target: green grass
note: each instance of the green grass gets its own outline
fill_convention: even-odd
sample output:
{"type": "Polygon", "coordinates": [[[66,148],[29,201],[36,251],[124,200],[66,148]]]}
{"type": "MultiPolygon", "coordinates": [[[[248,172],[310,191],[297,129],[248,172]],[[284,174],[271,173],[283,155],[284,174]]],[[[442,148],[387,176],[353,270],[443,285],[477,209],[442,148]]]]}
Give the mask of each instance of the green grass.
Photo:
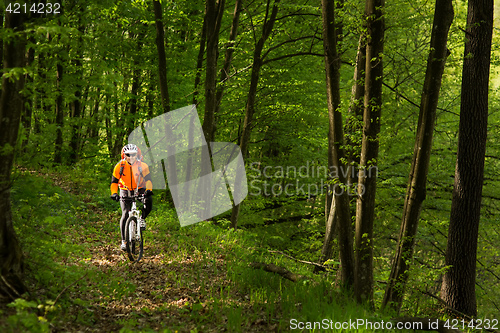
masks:
{"type": "MultiPolygon", "coordinates": [[[[148,218],[148,228],[145,234],[145,257],[140,263],[130,263],[118,248],[120,241],[118,223],[120,215],[119,205],[109,199],[108,180],[91,181],[84,177],[75,182],[68,176],[76,170],[60,170],[56,173],[47,174],[23,170],[17,172],[12,194],[15,226],[25,253],[27,283],[31,293],[1,309],[0,330],[7,332],[48,332],[53,330],[75,332],[91,328],[99,331],[116,332],[215,332],[226,330],[232,332],[286,332],[292,329],[309,332],[352,332],[354,323],[359,324],[355,332],[380,332],[381,325],[390,321],[390,316],[376,312],[357,304],[337,287],[335,273],[313,275],[311,266],[299,263],[271,250],[287,251],[298,258],[310,259],[315,257],[321,244],[320,223],[315,220],[264,226],[235,231],[228,228],[228,220],[220,219],[216,222],[203,222],[181,229],[172,205],[162,200],[159,192],[154,195],[154,209],[148,218]],[[274,263],[308,278],[294,283],[274,274],[249,267],[250,262],[274,263]]],[[[428,305],[419,305],[424,308],[431,309],[428,305]]]]}

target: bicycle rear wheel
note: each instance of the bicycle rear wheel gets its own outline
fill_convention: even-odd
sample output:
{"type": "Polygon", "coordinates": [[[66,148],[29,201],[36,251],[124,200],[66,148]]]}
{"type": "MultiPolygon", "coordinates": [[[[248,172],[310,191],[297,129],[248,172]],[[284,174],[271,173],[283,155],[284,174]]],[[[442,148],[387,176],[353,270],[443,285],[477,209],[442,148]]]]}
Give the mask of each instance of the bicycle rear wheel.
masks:
{"type": "Polygon", "coordinates": [[[125,228],[126,248],[128,256],[131,261],[138,261],[142,258],[143,254],[143,239],[141,231],[136,217],[130,216],[126,222],[125,228]]]}

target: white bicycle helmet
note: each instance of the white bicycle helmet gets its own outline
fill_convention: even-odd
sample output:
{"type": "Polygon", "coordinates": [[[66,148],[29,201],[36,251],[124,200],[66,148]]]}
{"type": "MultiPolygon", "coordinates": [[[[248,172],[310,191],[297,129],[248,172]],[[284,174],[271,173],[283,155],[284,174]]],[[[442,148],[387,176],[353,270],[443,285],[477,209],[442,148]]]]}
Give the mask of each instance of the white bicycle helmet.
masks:
{"type": "Polygon", "coordinates": [[[132,153],[139,154],[139,150],[137,146],[134,144],[126,144],[122,149],[121,156],[123,160],[125,158],[125,154],[132,153]]]}

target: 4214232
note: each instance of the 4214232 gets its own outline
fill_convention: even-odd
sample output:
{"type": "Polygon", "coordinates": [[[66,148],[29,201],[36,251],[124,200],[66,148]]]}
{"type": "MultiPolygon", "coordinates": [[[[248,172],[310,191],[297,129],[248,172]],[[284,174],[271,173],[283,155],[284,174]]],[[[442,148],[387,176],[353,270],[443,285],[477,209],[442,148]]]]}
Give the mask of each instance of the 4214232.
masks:
{"type": "Polygon", "coordinates": [[[51,2],[43,3],[26,3],[12,2],[14,3],[9,3],[5,11],[12,14],[26,14],[30,13],[35,14],[61,14],[61,3],[49,3],[51,2]]]}

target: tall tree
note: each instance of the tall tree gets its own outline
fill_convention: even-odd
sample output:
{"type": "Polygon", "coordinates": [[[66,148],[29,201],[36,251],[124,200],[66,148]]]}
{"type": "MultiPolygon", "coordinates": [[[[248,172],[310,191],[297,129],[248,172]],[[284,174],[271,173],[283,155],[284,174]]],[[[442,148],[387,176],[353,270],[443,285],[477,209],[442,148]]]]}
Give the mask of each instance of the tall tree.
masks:
{"type": "Polygon", "coordinates": [[[365,87],[364,82],[364,78],[366,63],[366,46],[365,42],[366,36],[362,33],[359,40],[354,73],[353,78],[354,83],[352,88],[351,97],[346,123],[346,143],[348,147],[347,158],[348,164],[350,169],[348,175],[348,185],[351,186],[355,181],[356,172],[354,172],[354,168],[359,164],[359,152],[361,148],[356,140],[357,132],[363,128],[360,120],[363,116],[363,107],[365,87]]]}
{"type": "MultiPolygon", "coordinates": [[[[255,104],[257,93],[257,88],[263,61],[262,54],[265,42],[269,38],[274,26],[279,8],[280,0],[275,0],[272,8],[269,0],[267,2],[265,20],[264,18],[262,33],[256,44],[254,49],[250,83],[245,109],[245,116],[240,141],[240,148],[245,159],[248,155],[248,146],[250,139],[251,130],[253,125],[253,119],[255,111],[255,104]]],[[[233,207],[231,217],[231,226],[236,230],[241,203],[233,207]]]]}
{"type": "Polygon", "coordinates": [[[220,75],[219,84],[217,88],[216,97],[215,122],[215,126],[214,131],[217,127],[217,116],[219,112],[222,99],[226,82],[229,78],[229,73],[231,65],[232,57],[235,48],[234,48],[237,35],[240,15],[243,0],[236,0],[235,5],[230,33],[228,42],[226,45],[225,55],[223,67],[220,75]]]}
{"type": "Polygon", "coordinates": [[[454,16],[452,0],[436,0],[434,17],[426,73],[420,105],[420,110],[412,164],[408,182],[403,214],[397,249],[382,306],[386,307],[389,303],[394,310],[399,311],[403,299],[409,268],[413,255],[418,224],[422,204],[426,196],[426,187],[435,121],[440,89],[448,51],[447,46],[448,33],[454,16]]]}
{"type": "MultiPolygon", "coordinates": [[[[0,293],[14,299],[25,292],[26,288],[23,282],[23,254],[13,226],[10,193],[12,168],[17,140],[20,121],[24,100],[21,92],[24,86],[24,76],[15,72],[9,77],[3,74],[2,81],[2,90],[0,100],[0,148],[2,157],[0,161],[0,210],[2,214],[0,221],[0,293]]],[[[26,62],[25,53],[26,37],[24,33],[24,25],[28,17],[25,13],[19,13],[5,12],[5,29],[11,29],[15,34],[4,40],[3,59],[4,71],[11,71],[24,67],[26,62]]],[[[7,0],[6,4],[13,3],[7,0]]]]}
{"type": "Polygon", "coordinates": [[[340,101],[340,59],[337,50],[337,30],[335,24],[335,0],[322,0],[323,45],[324,43],[327,96],[327,100],[329,115],[328,155],[329,167],[329,175],[338,180],[335,186],[331,187],[331,191],[329,195],[334,197],[331,201],[335,208],[335,214],[328,214],[327,226],[330,226],[327,235],[333,231],[333,222],[334,216],[337,220],[338,230],[338,240],[342,272],[341,277],[345,287],[351,289],[354,282],[354,263],[352,222],[349,205],[349,194],[345,187],[347,183],[347,178],[344,172],[348,166],[345,163],[345,153],[343,148],[344,140],[342,114],[339,109],[340,101]]]}
{"type": "Polygon", "coordinates": [[[441,292],[443,298],[449,307],[470,316],[476,316],[477,310],[475,289],[476,285],[476,258],[483,182],[485,154],[487,134],[489,77],[493,22],[493,0],[469,0],[462,80],[462,88],[457,157],[445,263],[450,267],[444,275],[441,292]]]}
{"type": "Polygon", "coordinates": [[[207,35],[207,27],[206,29],[207,21],[207,17],[205,13],[202,29],[201,36],[199,42],[199,47],[197,59],[196,72],[195,76],[193,96],[192,103],[197,106],[198,102],[198,94],[199,94],[198,90],[199,84],[200,86],[203,64],[205,51],[207,35]]]}
{"type": "Polygon", "coordinates": [[[78,33],[76,55],[72,62],[74,67],[75,73],[74,73],[76,80],[75,85],[74,98],[71,104],[71,119],[72,117],[70,146],[69,159],[69,164],[73,163],[77,161],[79,154],[79,144],[81,135],[82,99],[82,89],[83,91],[82,82],[84,81],[83,74],[82,60],[83,58],[83,38],[85,31],[85,27],[81,21],[85,15],[83,6],[79,6],[79,10],[80,12],[78,16],[78,33]]]}
{"type": "Polygon", "coordinates": [[[380,118],[381,114],[382,100],[383,67],[382,62],[385,24],[384,19],[384,0],[366,0],[365,9],[366,34],[367,38],[366,47],[365,90],[364,100],[363,133],[362,146],[360,160],[360,169],[358,183],[358,195],[356,213],[355,251],[356,255],[355,278],[355,294],[357,302],[371,302],[373,297],[373,228],[377,174],[377,162],[379,147],[380,118]]]}
{"type": "Polygon", "coordinates": [[[162,6],[160,0],[153,0],[154,13],[155,17],[156,37],[156,44],[158,56],[158,67],[160,87],[161,99],[164,112],[170,111],[170,100],[167,81],[167,66],[166,59],[164,29],[162,17],[162,6]]]}
{"type": "Polygon", "coordinates": [[[55,114],[56,134],[54,156],[54,163],[58,164],[62,163],[63,137],[64,115],[64,97],[62,79],[63,81],[64,69],[63,64],[60,55],[56,55],[57,63],[56,67],[57,69],[57,75],[56,84],[57,94],[55,106],[55,114]]]}
{"type": "MultiPolygon", "coordinates": [[[[0,43],[0,68],[3,68],[3,43],[4,42],[0,43]]],[[[0,27],[4,28],[4,15],[3,12],[0,16],[0,27]]]]}
{"type": "MultiPolygon", "coordinates": [[[[141,67],[140,54],[134,56],[133,64],[132,77],[132,81],[130,101],[130,119],[128,119],[126,133],[131,133],[135,127],[136,123],[135,120],[138,109],[139,99],[139,95],[141,83],[141,77],[142,71],[141,67]]],[[[131,39],[137,39],[137,49],[141,50],[143,46],[143,42],[144,34],[141,32],[135,34],[131,32],[130,34],[131,39]]]]}
{"type": "Polygon", "coordinates": [[[207,37],[207,46],[206,51],[207,55],[206,60],[205,98],[205,107],[204,118],[202,127],[204,132],[205,138],[207,142],[214,142],[215,125],[216,93],[217,68],[218,52],[219,33],[226,0],[207,0],[206,5],[206,16],[205,20],[207,37]]]}

